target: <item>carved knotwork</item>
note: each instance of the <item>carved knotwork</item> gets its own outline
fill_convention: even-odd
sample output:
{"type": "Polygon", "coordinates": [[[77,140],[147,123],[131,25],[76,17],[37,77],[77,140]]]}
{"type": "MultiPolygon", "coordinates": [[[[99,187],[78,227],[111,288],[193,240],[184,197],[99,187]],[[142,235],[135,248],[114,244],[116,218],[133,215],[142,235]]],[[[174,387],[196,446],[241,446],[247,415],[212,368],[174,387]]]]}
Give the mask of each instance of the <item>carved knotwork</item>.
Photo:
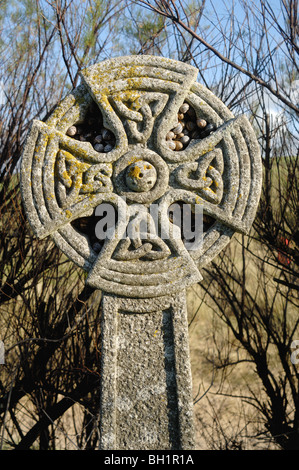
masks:
{"type": "Polygon", "coordinates": [[[221,202],[223,191],[223,182],[222,178],[223,168],[223,161],[221,149],[216,149],[203,156],[197,161],[186,163],[178,168],[176,176],[177,182],[184,188],[197,192],[205,199],[213,203],[218,204],[221,202]]]}
{"type": "Polygon", "coordinates": [[[132,91],[126,92],[113,95],[110,100],[114,108],[118,114],[123,120],[129,139],[133,142],[140,143],[145,143],[150,138],[156,117],[161,113],[167,102],[168,96],[164,94],[160,93],[145,92],[134,90],[132,91]]]}
{"type": "Polygon", "coordinates": [[[205,264],[226,245],[234,231],[246,232],[251,225],[258,202],[261,182],[261,171],[259,149],[252,129],[245,117],[234,118],[231,112],[210,92],[195,82],[197,71],[191,66],[174,61],[150,56],[140,56],[114,59],[88,68],[82,73],[83,83],[61,103],[46,123],[34,122],[24,152],[22,166],[22,188],[24,203],[32,228],[38,236],[52,235],[56,242],[70,258],[89,272],[87,283],[121,295],[145,297],[167,294],[202,279],[198,268],[205,264]],[[163,230],[172,234],[172,224],[167,215],[168,206],[177,201],[200,206],[209,222],[199,245],[191,252],[183,239],[163,239],[163,230]],[[112,204],[118,215],[117,229],[113,236],[101,241],[96,251],[88,234],[76,230],[71,222],[92,216],[97,206],[102,203],[112,204]],[[141,220],[151,220],[150,212],[153,205],[158,206],[155,230],[151,221],[146,230],[141,229],[141,220]],[[135,203],[143,206],[141,219],[132,213],[135,203]],[[135,235],[125,234],[133,220],[137,221],[135,235]]]}
{"type": "Polygon", "coordinates": [[[112,182],[111,184],[112,169],[111,165],[102,163],[98,164],[93,164],[82,161],[73,156],[72,154],[64,150],[59,150],[57,154],[56,165],[58,178],[56,180],[56,192],[60,207],[65,208],[77,202],[87,194],[91,195],[95,193],[112,191],[112,182]]]}
{"type": "Polygon", "coordinates": [[[123,261],[135,260],[140,259],[149,261],[150,260],[156,260],[168,258],[171,252],[165,242],[157,235],[155,223],[151,215],[141,206],[131,206],[131,216],[129,220],[127,228],[128,236],[120,241],[114,253],[112,258],[116,260],[123,261]]]}

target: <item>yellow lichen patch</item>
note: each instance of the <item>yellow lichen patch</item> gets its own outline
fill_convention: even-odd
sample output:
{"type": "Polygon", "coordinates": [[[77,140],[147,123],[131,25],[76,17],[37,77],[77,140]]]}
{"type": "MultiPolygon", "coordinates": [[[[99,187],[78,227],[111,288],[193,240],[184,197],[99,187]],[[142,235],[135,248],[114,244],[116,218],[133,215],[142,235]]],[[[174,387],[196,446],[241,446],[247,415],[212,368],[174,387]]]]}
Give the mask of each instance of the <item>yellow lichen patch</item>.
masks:
{"type": "Polygon", "coordinates": [[[72,216],[72,212],[69,210],[65,210],[65,213],[67,218],[71,218],[72,216]]]}
{"type": "Polygon", "coordinates": [[[103,110],[109,111],[112,112],[113,110],[113,109],[110,103],[107,95],[103,92],[101,94],[100,104],[101,103],[103,110]]]}
{"type": "Polygon", "coordinates": [[[138,178],[140,177],[141,169],[141,168],[137,166],[134,166],[129,169],[128,176],[132,177],[133,178],[138,178]]]}
{"type": "Polygon", "coordinates": [[[139,110],[141,106],[139,102],[139,97],[140,99],[141,94],[135,90],[125,90],[127,91],[117,94],[113,95],[114,100],[117,102],[123,102],[129,109],[134,110],[139,110]]]}
{"type": "Polygon", "coordinates": [[[73,185],[78,189],[79,189],[82,183],[82,174],[90,168],[91,164],[84,163],[77,159],[70,153],[64,150],[60,150],[58,154],[58,165],[55,171],[56,171],[61,179],[65,185],[69,188],[73,185]]]}
{"type": "Polygon", "coordinates": [[[128,166],[139,161],[140,161],[140,157],[136,156],[132,156],[130,160],[129,159],[127,164],[128,166]]]}

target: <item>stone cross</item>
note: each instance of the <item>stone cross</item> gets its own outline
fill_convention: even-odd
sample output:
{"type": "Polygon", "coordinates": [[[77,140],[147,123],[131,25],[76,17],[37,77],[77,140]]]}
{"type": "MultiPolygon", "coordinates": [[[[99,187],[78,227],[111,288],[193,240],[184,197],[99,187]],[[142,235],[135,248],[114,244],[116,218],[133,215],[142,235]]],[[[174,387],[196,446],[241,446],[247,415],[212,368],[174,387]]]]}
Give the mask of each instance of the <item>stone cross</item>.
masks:
{"type": "Polygon", "coordinates": [[[88,272],[86,283],[102,292],[102,350],[100,422],[101,449],[194,449],[193,412],[185,289],[202,279],[200,269],[212,260],[227,244],[235,232],[247,233],[255,216],[261,189],[261,161],[259,147],[253,129],[245,116],[235,117],[223,103],[207,89],[196,81],[198,71],[194,67],[174,60],[151,56],[129,56],[107,60],[87,68],[81,73],[82,83],[59,104],[46,122],[34,121],[24,149],[21,172],[21,186],[24,205],[31,226],[37,237],[43,238],[51,235],[58,246],[72,261],[88,272]],[[201,236],[190,242],[172,216],[170,209],[173,205],[189,207],[193,224],[197,208],[201,209],[203,224],[201,236]],[[114,218],[106,215],[113,208],[114,218]]]}

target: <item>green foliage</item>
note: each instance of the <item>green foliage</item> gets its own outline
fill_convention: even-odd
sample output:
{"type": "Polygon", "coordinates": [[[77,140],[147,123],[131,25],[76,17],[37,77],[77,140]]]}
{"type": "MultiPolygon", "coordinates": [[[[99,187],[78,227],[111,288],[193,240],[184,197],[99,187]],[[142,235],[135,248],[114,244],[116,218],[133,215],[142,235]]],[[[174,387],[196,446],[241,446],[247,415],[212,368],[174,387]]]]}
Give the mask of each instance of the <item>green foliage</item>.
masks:
{"type": "Polygon", "coordinates": [[[92,5],[88,7],[85,17],[85,22],[84,29],[86,30],[84,35],[82,41],[84,48],[89,48],[93,50],[96,43],[96,38],[95,31],[101,24],[101,19],[103,19],[105,8],[106,1],[101,0],[95,0],[92,5]]]}
{"type": "Polygon", "coordinates": [[[127,13],[124,15],[117,28],[117,32],[121,38],[118,48],[121,54],[139,54],[145,51],[146,53],[157,54],[161,53],[166,40],[165,22],[162,16],[158,16],[150,12],[147,12],[134,4],[127,13]],[[158,42],[156,42],[156,37],[160,38],[158,42]]]}

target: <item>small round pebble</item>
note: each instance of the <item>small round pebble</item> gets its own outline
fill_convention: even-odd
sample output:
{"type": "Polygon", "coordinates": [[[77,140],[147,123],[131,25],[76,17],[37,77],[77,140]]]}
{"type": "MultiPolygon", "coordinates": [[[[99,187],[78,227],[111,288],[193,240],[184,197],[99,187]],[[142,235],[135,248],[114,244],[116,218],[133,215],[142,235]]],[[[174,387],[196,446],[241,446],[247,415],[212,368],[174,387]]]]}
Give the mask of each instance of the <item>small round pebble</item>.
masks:
{"type": "Polygon", "coordinates": [[[170,131],[166,134],[166,140],[172,140],[175,136],[174,132],[170,131]]]}
{"type": "Polygon", "coordinates": [[[106,146],[105,144],[104,151],[105,153],[109,152],[113,149],[113,145],[109,144],[107,144],[106,146]]]}
{"type": "Polygon", "coordinates": [[[171,150],[175,150],[176,148],[176,144],[173,140],[169,140],[168,142],[167,140],[167,145],[171,150]]]}
{"type": "Polygon", "coordinates": [[[204,128],[208,125],[207,124],[206,120],[202,119],[197,119],[197,121],[196,122],[198,127],[200,128],[204,128]]]}
{"type": "Polygon", "coordinates": [[[68,136],[72,136],[76,135],[77,131],[77,130],[76,126],[72,126],[68,128],[66,132],[66,133],[68,136]]]}
{"type": "Polygon", "coordinates": [[[98,135],[94,138],[94,142],[97,143],[101,143],[103,139],[102,135],[100,134],[98,135]]]}
{"type": "Polygon", "coordinates": [[[183,143],[180,141],[175,141],[175,149],[177,150],[181,150],[183,147],[183,143]]]}
{"type": "Polygon", "coordinates": [[[189,109],[190,108],[188,104],[189,103],[183,103],[179,109],[180,113],[181,113],[185,114],[189,109]]]}
{"type": "Polygon", "coordinates": [[[182,123],[179,123],[179,124],[175,126],[172,130],[175,134],[178,134],[182,132],[183,128],[183,127],[182,123]]]}
{"type": "Polygon", "coordinates": [[[185,135],[181,137],[180,142],[184,145],[188,144],[190,140],[190,137],[186,135],[185,135]]]}
{"type": "Polygon", "coordinates": [[[94,149],[98,152],[103,152],[104,150],[104,145],[100,143],[98,143],[94,145],[94,149]]]}

